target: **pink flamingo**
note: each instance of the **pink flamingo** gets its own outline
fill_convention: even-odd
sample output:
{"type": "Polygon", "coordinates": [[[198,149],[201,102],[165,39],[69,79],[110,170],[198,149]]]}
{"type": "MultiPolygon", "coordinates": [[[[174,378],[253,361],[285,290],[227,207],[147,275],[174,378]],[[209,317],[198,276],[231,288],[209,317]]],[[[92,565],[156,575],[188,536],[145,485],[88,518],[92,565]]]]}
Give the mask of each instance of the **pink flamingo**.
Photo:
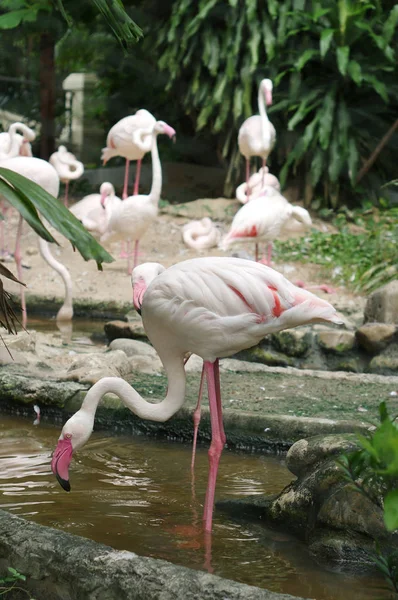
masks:
{"type": "MultiPolygon", "coordinates": [[[[263,79],[260,83],[258,93],[258,104],[260,115],[254,115],[245,120],[239,130],[238,135],[238,144],[240,152],[246,159],[246,183],[249,183],[250,171],[250,158],[253,156],[258,156],[262,158],[262,166],[265,167],[267,159],[274,146],[276,138],[275,128],[269,120],[266,110],[266,105],[272,105],[272,93],[273,85],[271,79],[263,79]]],[[[248,190],[249,195],[251,190],[248,190]]]]}
{"type": "Polygon", "coordinates": [[[270,173],[268,167],[264,166],[257,172],[252,174],[247,183],[245,182],[239,185],[236,189],[235,195],[237,200],[243,204],[245,204],[250,200],[257,196],[263,195],[263,187],[268,186],[275,188],[279,193],[281,189],[279,181],[276,176],[270,173]]]}
{"type": "MultiPolygon", "coordinates": [[[[158,213],[158,207],[162,185],[162,172],[157,143],[157,135],[164,134],[171,138],[175,137],[176,131],[163,121],[157,121],[151,129],[152,183],[151,189],[148,195],[133,195],[120,202],[106,204],[107,226],[105,233],[100,238],[101,243],[107,244],[117,241],[128,241],[129,250],[131,240],[135,240],[134,257],[134,268],[137,264],[139,241],[156,218],[158,213]]],[[[127,255],[128,263],[128,273],[131,274],[131,267],[130,262],[131,254],[128,250],[127,255]]]]}
{"type": "Polygon", "coordinates": [[[209,476],[204,511],[204,528],[207,533],[211,531],[218,465],[226,439],[223,426],[219,370],[219,358],[227,357],[256,344],[267,334],[312,322],[341,323],[332,305],[307,291],[296,287],[276,271],[261,264],[241,259],[222,257],[205,257],[181,262],[167,269],[156,263],[147,263],[136,268],[132,274],[134,307],[141,312],[146,333],[159,355],[168,377],[167,395],[162,402],[154,404],[147,402],[122,378],[103,378],[89,390],[80,408],[64,425],[52,458],[51,468],[63,488],[70,492],[69,467],[73,453],[85,444],[92,433],[97,406],[104,394],[111,392],[116,394],[129,409],[140,418],[163,422],[172,417],[184,404],[186,380],[183,360],[187,352],[193,352],[203,358],[208,390],[212,438],[209,453],[209,476]]]}
{"type": "Polygon", "coordinates": [[[133,115],[124,118],[117,122],[110,130],[107,137],[107,146],[103,148],[101,157],[104,165],[111,158],[117,156],[121,156],[125,158],[126,162],[124,184],[122,196],[123,200],[128,197],[129,164],[131,160],[137,160],[137,167],[133,195],[138,195],[139,183],[142,159],[146,153],[151,150],[151,141],[150,134],[156,121],[155,117],[148,111],[144,109],[140,109],[133,115]]]}
{"type": "Polygon", "coordinates": [[[78,161],[74,155],[70,153],[64,145],[59,146],[57,151],[52,154],[49,159],[49,163],[54,167],[58,174],[61,182],[65,184],[64,206],[69,206],[68,198],[69,182],[73,180],[76,180],[82,176],[84,172],[84,166],[82,162],[78,161]]]}

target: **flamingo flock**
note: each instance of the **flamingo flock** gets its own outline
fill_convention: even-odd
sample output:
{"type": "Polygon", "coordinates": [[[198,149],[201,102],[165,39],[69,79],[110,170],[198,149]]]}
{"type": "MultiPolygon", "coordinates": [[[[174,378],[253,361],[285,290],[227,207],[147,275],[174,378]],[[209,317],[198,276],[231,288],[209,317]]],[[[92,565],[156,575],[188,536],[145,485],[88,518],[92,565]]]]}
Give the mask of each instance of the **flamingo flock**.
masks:
{"type": "MultiPolygon", "coordinates": [[[[304,208],[292,205],[283,195],[278,179],[269,172],[267,162],[276,140],[276,132],[267,115],[267,108],[272,102],[272,81],[263,78],[258,89],[258,114],[249,118],[240,126],[237,143],[246,163],[246,180],[236,189],[236,198],[242,205],[233,218],[229,231],[222,237],[219,227],[207,217],[186,223],[182,229],[183,243],[200,253],[215,246],[227,252],[231,245],[249,241],[255,243],[255,261],[223,256],[204,256],[184,261],[167,268],[154,261],[138,265],[140,240],[157,219],[162,186],[162,170],[158,146],[159,134],[175,139],[176,130],[144,109],[122,119],[110,129],[101,157],[105,164],[118,155],[126,160],[121,199],[110,182],[102,182],[99,193],[87,195],[69,209],[101,243],[106,245],[118,241],[128,245],[123,251],[131,278],[134,308],[141,314],[144,328],[162,362],[168,378],[167,394],[162,402],[155,404],[146,401],[122,378],[102,378],[88,391],[81,407],[64,425],[52,457],[51,468],[61,486],[70,492],[69,469],[72,457],[88,440],[93,430],[96,410],[101,399],[108,391],[116,394],[129,409],[140,418],[156,421],[168,421],[182,406],[185,399],[186,376],[184,365],[191,352],[202,358],[203,366],[198,402],[194,415],[194,442],[192,460],[194,464],[203,382],[207,381],[212,437],[209,452],[209,474],[203,514],[204,532],[211,532],[219,461],[226,441],[223,423],[219,360],[258,344],[265,335],[298,326],[316,322],[341,323],[333,306],[327,301],[292,283],[271,267],[272,242],[288,229],[306,228],[311,225],[311,217],[304,208]],[[141,162],[149,152],[152,160],[152,184],[148,194],[139,194],[141,162]],[[137,161],[133,191],[128,195],[130,161],[137,161]],[[263,161],[259,171],[251,173],[250,160],[257,156],[263,161]],[[263,242],[267,246],[260,259],[259,246],[263,242]]],[[[84,166],[62,145],[47,163],[28,154],[33,131],[17,122],[6,134],[0,134],[0,164],[33,179],[57,199],[60,180],[66,184],[64,204],[68,204],[67,183],[83,173],[84,166]]],[[[58,314],[58,320],[67,320],[73,317],[72,283],[69,271],[53,257],[46,242],[39,240],[40,253],[50,266],[59,273],[65,283],[65,302],[58,314]]],[[[21,218],[19,223],[15,257],[20,275],[20,250],[21,218]]]]}

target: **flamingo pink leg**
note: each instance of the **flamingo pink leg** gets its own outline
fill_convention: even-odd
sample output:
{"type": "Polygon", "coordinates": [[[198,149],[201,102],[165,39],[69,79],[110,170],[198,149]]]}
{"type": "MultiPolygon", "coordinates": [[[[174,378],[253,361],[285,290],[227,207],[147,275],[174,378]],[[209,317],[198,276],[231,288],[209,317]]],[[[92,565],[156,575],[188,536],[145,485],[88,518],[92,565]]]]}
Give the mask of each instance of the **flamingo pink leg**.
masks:
{"type": "Polygon", "coordinates": [[[191,463],[191,472],[195,471],[194,470],[196,453],[197,440],[198,430],[201,418],[201,404],[203,389],[205,371],[203,365],[201,376],[200,386],[199,391],[197,405],[193,414],[194,432],[193,439],[193,443],[191,463]]]}
{"type": "Polygon", "coordinates": [[[137,160],[136,174],[134,186],[133,195],[138,195],[139,187],[140,174],[141,170],[142,159],[137,160]]]}
{"type": "MultiPolygon", "coordinates": [[[[22,216],[20,216],[18,224],[17,231],[16,244],[14,254],[14,258],[17,268],[17,275],[20,282],[23,282],[22,271],[22,258],[20,246],[20,241],[22,236],[23,220],[22,216]]],[[[27,322],[26,304],[25,295],[25,291],[24,286],[21,286],[21,299],[22,321],[22,325],[25,329],[27,322]]]]}
{"type": "Polygon", "coordinates": [[[255,261],[258,262],[259,258],[258,245],[256,242],[255,247],[255,261]]]}
{"type": "Polygon", "coordinates": [[[132,254],[130,250],[130,239],[128,242],[128,251],[127,255],[128,265],[128,274],[131,275],[132,271],[132,269],[136,267],[138,263],[138,258],[139,254],[138,250],[139,244],[139,240],[135,240],[134,247],[134,253],[132,254]],[[131,267],[131,256],[133,256],[133,267],[131,267]]]}
{"type": "Polygon", "coordinates": [[[209,457],[209,475],[203,516],[205,523],[204,530],[210,532],[212,528],[212,520],[214,504],[216,482],[219,463],[224,445],[223,440],[225,436],[222,424],[219,417],[221,410],[221,395],[219,387],[219,380],[216,374],[216,369],[215,365],[218,361],[218,358],[214,363],[207,361],[203,362],[207,380],[211,425],[212,439],[208,455],[209,457]]]}
{"type": "Polygon", "coordinates": [[[246,159],[246,185],[247,183],[246,190],[246,196],[248,202],[250,198],[249,177],[250,179],[250,161],[247,157],[246,159]]]}
{"type": "Polygon", "coordinates": [[[129,166],[130,162],[129,159],[126,159],[125,174],[124,181],[124,185],[122,194],[122,198],[123,200],[127,198],[128,196],[128,190],[129,170],[129,166]]]}
{"type": "Polygon", "coordinates": [[[216,393],[217,407],[220,429],[221,439],[223,443],[223,448],[226,442],[226,437],[224,429],[222,411],[221,395],[220,386],[219,362],[217,359],[214,364],[214,368],[216,388],[216,393]]]}
{"type": "Polygon", "coordinates": [[[69,206],[68,199],[69,184],[69,180],[67,180],[65,184],[65,191],[64,200],[64,204],[67,208],[69,206]]]}

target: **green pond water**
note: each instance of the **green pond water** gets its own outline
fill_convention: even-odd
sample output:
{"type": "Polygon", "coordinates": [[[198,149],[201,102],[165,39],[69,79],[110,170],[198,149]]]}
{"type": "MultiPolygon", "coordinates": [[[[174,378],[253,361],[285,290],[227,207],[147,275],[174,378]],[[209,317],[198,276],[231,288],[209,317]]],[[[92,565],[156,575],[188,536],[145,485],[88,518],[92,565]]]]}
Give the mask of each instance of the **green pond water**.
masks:
{"type": "MultiPolygon", "coordinates": [[[[0,507],[35,522],[87,537],[120,549],[165,560],[196,569],[207,570],[221,576],[276,591],[322,600],[372,600],[389,598],[383,579],[375,575],[350,575],[321,567],[310,557],[304,544],[289,535],[250,523],[233,521],[219,510],[215,509],[213,534],[211,540],[205,538],[201,529],[201,518],[207,480],[207,448],[198,449],[194,484],[190,472],[190,447],[175,443],[154,441],[144,437],[118,437],[112,434],[94,433],[89,442],[74,458],[70,472],[72,491],[68,494],[61,489],[50,470],[51,456],[61,429],[45,423],[33,425],[35,414],[30,420],[0,415],[0,507]]],[[[216,499],[237,498],[247,495],[276,493],[293,478],[278,457],[234,453],[225,451],[221,458],[216,499]]]]}

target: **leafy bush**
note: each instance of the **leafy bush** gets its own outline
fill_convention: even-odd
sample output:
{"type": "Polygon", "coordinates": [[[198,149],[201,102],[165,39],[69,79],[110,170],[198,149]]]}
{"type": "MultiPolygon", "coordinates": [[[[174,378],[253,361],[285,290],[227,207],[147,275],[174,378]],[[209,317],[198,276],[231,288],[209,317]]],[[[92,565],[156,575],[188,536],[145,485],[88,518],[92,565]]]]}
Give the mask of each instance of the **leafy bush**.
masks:
{"type": "MultiPolygon", "coordinates": [[[[398,530],[398,428],[396,424],[396,417],[390,417],[384,401],[379,406],[380,424],[366,437],[359,434],[358,439],[361,449],[352,453],[343,455],[338,462],[346,480],[352,484],[353,489],[364,495],[383,510],[385,524],[387,531],[394,532],[398,530]]],[[[398,551],[383,552],[377,544],[375,562],[386,578],[393,590],[398,594],[398,551]]]]}
{"type": "Polygon", "coordinates": [[[361,210],[340,212],[333,220],[333,224],[340,230],[336,233],[325,233],[314,229],[304,238],[275,242],[275,252],[279,260],[285,260],[309,262],[324,266],[327,274],[332,276],[335,281],[341,284],[348,285],[356,291],[362,291],[368,293],[398,277],[398,208],[381,210],[374,208],[365,208],[361,210]],[[353,232],[349,221],[354,221],[357,231],[353,232]]]}
{"type": "MultiPolygon", "coordinates": [[[[398,21],[398,6],[392,2],[343,0],[270,0],[262,4],[254,0],[205,0],[195,3],[183,0],[173,2],[171,18],[161,28],[158,45],[160,67],[168,71],[170,78],[168,88],[178,89],[186,111],[194,118],[198,132],[207,127],[218,136],[219,152],[229,163],[226,184],[229,192],[242,174],[241,161],[236,142],[237,130],[243,119],[257,111],[256,99],[258,82],[263,77],[270,77],[274,82],[276,103],[269,112],[277,131],[277,148],[271,156],[273,171],[276,160],[282,167],[281,175],[282,183],[294,176],[302,183],[308,205],[317,194],[322,193],[325,206],[337,206],[351,197],[356,188],[357,171],[396,119],[398,86],[396,53],[398,42],[395,34],[398,21]]],[[[398,136],[394,134],[375,164],[384,182],[394,167],[394,154],[398,149],[398,136]]],[[[374,171],[362,180],[366,186],[377,190],[380,182],[374,171]]]]}

